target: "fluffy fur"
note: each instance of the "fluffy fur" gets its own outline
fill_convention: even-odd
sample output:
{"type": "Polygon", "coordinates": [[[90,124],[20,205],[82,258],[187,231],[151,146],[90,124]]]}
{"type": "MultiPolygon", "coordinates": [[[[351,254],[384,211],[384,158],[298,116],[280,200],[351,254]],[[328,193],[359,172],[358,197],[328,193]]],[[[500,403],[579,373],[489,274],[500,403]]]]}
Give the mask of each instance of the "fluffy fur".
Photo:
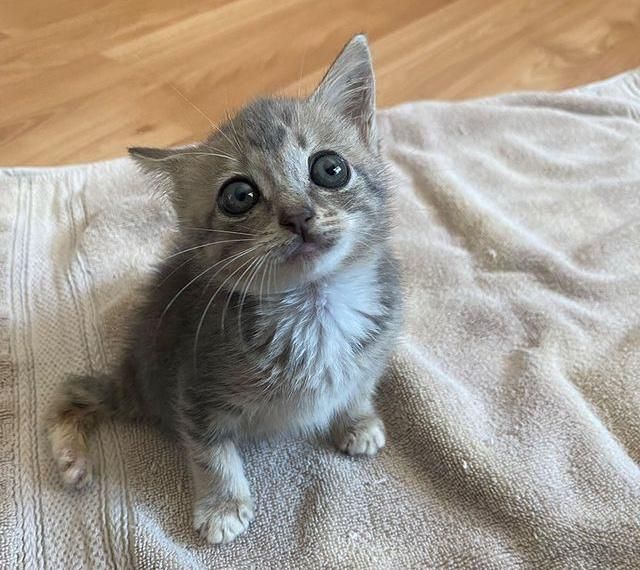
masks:
{"type": "Polygon", "coordinates": [[[102,417],[141,415],[156,421],[180,440],[188,455],[195,487],[194,526],[209,542],[228,542],[245,529],[253,518],[253,503],[236,445],[240,439],[330,430],[339,449],[352,455],[376,453],[385,443],[384,427],[371,402],[378,380],[383,372],[399,325],[400,303],[395,265],[388,243],[390,223],[389,189],[376,135],[374,81],[367,41],[359,35],[347,45],[314,93],[307,100],[263,99],[250,104],[202,143],[179,149],[131,149],[132,156],[151,177],[168,187],[180,220],[180,238],[173,256],[161,266],[134,323],[129,352],[117,376],[96,378],[73,378],[64,383],[52,411],[48,431],[54,455],[66,484],[79,488],[92,478],[86,440],[90,429],[102,417]],[[318,186],[310,177],[310,160],[318,151],[334,150],[348,161],[351,177],[344,188],[330,189],[318,186]],[[252,181],[261,194],[256,206],[241,216],[229,216],[218,204],[218,195],[227,180],[240,176],[252,181]],[[308,233],[303,237],[282,220],[298,212],[308,212],[308,233]]]}

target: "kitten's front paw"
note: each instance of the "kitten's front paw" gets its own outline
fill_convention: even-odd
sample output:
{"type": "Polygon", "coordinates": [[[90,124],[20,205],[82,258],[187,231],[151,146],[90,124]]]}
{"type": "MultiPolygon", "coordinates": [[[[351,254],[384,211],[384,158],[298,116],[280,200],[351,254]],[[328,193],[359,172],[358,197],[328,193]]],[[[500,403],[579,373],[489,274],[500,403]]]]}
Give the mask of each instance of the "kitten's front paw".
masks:
{"type": "Polygon", "coordinates": [[[386,440],[384,426],[381,420],[377,417],[370,417],[357,422],[344,431],[338,438],[336,442],[338,448],[344,452],[351,456],[360,455],[366,455],[371,456],[376,454],[380,449],[384,447],[386,440]]]}
{"type": "Polygon", "coordinates": [[[236,537],[247,529],[250,523],[254,519],[253,502],[249,499],[232,499],[213,503],[209,500],[204,500],[196,503],[194,514],[194,527],[201,537],[214,544],[227,543],[233,541],[236,537]]]}

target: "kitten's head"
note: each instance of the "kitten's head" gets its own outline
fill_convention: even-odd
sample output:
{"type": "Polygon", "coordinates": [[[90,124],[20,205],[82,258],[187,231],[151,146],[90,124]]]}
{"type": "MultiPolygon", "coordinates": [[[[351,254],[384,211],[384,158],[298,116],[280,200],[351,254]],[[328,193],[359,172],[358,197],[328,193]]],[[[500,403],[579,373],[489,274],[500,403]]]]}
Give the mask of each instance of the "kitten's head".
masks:
{"type": "Polygon", "coordinates": [[[301,100],[280,98],[260,99],[248,105],[211,135],[205,142],[177,149],[130,148],[130,153],[144,169],[168,181],[187,246],[196,248],[188,252],[203,268],[216,266],[218,279],[228,279],[230,285],[238,280],[250,290],[273,288],[286,289],[320,279],[377,251],[388,235],[388,200],[384,164],[380,155],[375,122],[375,85],[369,50],[364,36],[357,36],[348,43],[311,96],[301,100]]]}

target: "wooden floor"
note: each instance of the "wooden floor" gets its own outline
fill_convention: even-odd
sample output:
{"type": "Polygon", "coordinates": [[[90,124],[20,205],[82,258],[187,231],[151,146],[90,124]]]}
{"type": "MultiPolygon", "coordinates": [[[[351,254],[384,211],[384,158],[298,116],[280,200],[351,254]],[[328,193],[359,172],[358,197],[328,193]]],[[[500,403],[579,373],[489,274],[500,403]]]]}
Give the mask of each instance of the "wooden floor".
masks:
{"type": "Polygon", "coordinates": [[[252,97],[276,91],[294,94],[307,91],[351,35],[364,30],[369,36],[377,70],[380,105],[387,106],[418,98],[465,98],[519,89],[560,89],[603,78],[640,65],[640,0],[75,0],[0,0],[0,165],[43,165],[95,160],[122,155],[128,145],[169,145],[199,138],[208,130],[208,123],[188,101],[192,102],[214,121],[252,97]]]}

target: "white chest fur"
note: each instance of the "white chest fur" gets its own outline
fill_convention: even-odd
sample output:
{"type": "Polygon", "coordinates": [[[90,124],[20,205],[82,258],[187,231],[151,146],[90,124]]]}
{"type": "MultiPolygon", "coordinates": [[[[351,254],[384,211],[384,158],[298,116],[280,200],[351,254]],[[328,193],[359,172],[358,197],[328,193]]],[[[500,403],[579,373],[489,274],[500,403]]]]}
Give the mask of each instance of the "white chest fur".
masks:
{"type": "Polygon", "coordinates": [[[293,293],[284,299],[271,317],[277,322],[270,350],[272,363],[270,385],[284,388],[285,396],[282,409],[277,405],[267,413],[274,422],[274,414],[287,415],[289,426],[307,427],[320,426],[329,419],[335,410],[348,402],[359,389],[358,385],[367,367],[360,362],[359,351],[376,331],[376,323],[383,314],[384,309],[380,302],[381,295],[375,263],[369,263],[350,267],[339,274],[300,293],[293,293]]]}
{"type": "Polygon", "coordinates": [[[383,310],[379,300],[380,294],[375,264],[369,263],[348,268],[324,282],[317,283],[305,291],[293,294],[284,300],[280,311],[273,346],[280,348],[287,342],[290,362],[299,375],[298,381],[306,383],[306,388],[317,389],[326,384],[343,385],[348,379],[344,376],[350,373],[357,350],[375,330],[375,320],[381,315],[383,310]]]}

